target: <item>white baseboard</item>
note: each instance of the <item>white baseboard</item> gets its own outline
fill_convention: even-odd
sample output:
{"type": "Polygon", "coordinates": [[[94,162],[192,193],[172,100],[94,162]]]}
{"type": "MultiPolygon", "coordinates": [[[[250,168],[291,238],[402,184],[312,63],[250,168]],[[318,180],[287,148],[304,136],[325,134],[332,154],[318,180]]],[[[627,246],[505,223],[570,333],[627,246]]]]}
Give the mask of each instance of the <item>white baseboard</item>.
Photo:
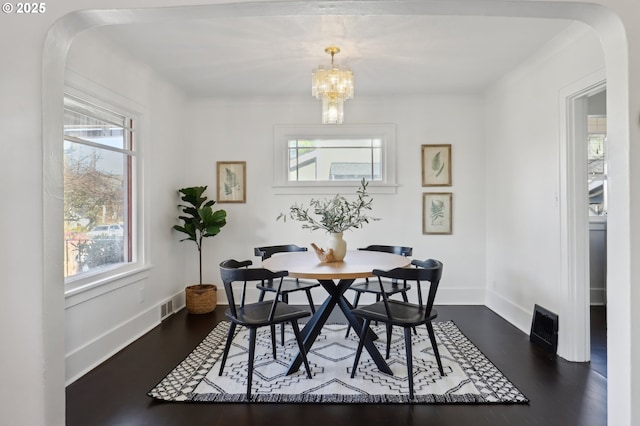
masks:
{"type": "Polygon", "coordinates": [[[486,293],[486,300],[484,304],[490,309],[510,323],[528,335],[529,335],[531,328],[531,321],[533,313],[534,312],[517,305],[491,290],[487,288],[486,293]]]}
{"type": "Polygon", "coordinates": [[[65,356],[65,386],[69,385],[148,332],[160,324],[160,306],[172,299],[175,313],[184,306],[184,293],[180,292],[142,312],[83,345],[65,356]]]}

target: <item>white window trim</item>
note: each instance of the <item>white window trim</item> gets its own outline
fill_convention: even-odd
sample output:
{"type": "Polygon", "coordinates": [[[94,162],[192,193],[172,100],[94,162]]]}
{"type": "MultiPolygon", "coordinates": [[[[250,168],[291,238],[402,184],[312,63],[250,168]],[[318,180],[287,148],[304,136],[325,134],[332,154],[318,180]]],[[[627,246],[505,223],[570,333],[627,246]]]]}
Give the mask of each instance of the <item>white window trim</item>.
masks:
{"type": "Polygon", "coordinates": [[[71,70],[66,69],[64,93],[85,100],[98,106],[108,109],[116,109],[125,115],[132,118],[136,124],[136,137],[135,146],[136,154],[133,169],[135,176],[133,215],[135,222],[132,226],[134,258],[133,262],[115,266],[93,273],[69,277],[64,280],[65,298],[92,298],[94,293],[101,294],[109,292],[113,288],[130,285],[132,281],[130,277],[147,274],[150,267],[147,263],[146,255],[148,243],[144,229],[146,216],[144,212],[146,203],[145,196],[143,189],[142,157],[143,149],[142,137],[144,127],[145,109],[138,103],[96,83],[89,79],[71,70]],[[78,296],[85,292],[90,292],[86,295],[78,296]]]}
{"type": "Polygon", "coordinates": [[[85,277],[72,281],[72,284],[67,283],[67,287],[65,293],[65,307],[69,308],[100,296],[143,280],[150,276],[151,265],[143,265],[136,262],[123,266],[114,267],[106,271],[85,277]]]}
{"type": "Polygon", "coordinates": [[[287,171],[288,158],[287,141],[292,138],[336,138],[340,137],[349,138],[379,138],[383,141],[382,162],[382,181],[371,181],[366,189],[370,193],[395,193],[397,188],[396,177],[396,124],[355,124],[351,125],[274,125],[273,147],[274,157],[273,165],[274,169],[273,186],[275,194],[334,194],[337,188],[355,188],[359,187],[359,182],[351,181],[294,182],[287,179],[287,171]]]}

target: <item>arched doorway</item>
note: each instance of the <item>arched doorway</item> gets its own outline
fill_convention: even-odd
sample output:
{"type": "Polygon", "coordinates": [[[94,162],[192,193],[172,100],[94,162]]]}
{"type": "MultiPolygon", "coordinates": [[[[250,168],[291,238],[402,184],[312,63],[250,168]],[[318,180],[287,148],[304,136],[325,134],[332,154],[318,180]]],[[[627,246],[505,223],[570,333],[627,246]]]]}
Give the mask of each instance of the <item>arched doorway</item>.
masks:
{"type": "MultiPolygon", "coordinates": [[[[380,3],[375,1],[351,3],[315,2],[310,4],[306,2],[272,2],[227,4],[211,6],[179,7],[167,9],[151,9],[92,11],[70,14],[55,25],[49,33],[44,50],[43,125],[45,160],[45,177],[61,176],[60,143],[62,107],[59,101],[62,97],[66,51],[74,36],[83,30],[98,25],[143,22],[150,19],[160,19],[176,15],[206,17],[271,16],[281,14],[355,14],[364,13],[387,14],[447,14],[472,16],[479,13],[476,8],[463,1],[435,2],[420,4],[409,2],[380,3]]],[[[64,382],[63,375],[54,371],[64,364],[64,348],[60,345],[64,338],[64,308],[63,285],[55,261],[45,260],[44,277],[45,360],[53,367],[46,380],[49,410],[58,413],[61,407],[59,388],[64,382]]],[[[497,16],[554,17],[565,19],[580,19],[588,5],[548,2],[524,2],[520,5],[486,1],[481,14],[497,16]]],[[[63,221],[59,213],[61,196],[57,180],[53,179],[46,183],[44,193],[45,227],[44,246],[48,253],[58,253],[62,245],[56,232],[45,231],[54,228],[63,221]]],[[[570,274],[570,280],[562,291],[566,293],[567,306],[579,306],[575,301],[575,277],[570,274]]],[[[568,252],[573,251],[575,235],[566,235],[568,252]]],[[[585,317],[577,312],[573,320],[584,328],[585,317]]],[[[628,109],[621,101],[619,108],[622,117],[628,117],[628,109]]],[[[628,258],[628,247],[622,247],[622,258],[628,258]]],[[[628,358],[622,355],[622,365],[629,365],[628,358]]],[[[629,315],[622,315],[619,321],[630,320],[629,315]]],[[[619,229],[618,235],[623,234],[624,229],[619,229]]],[[[60,257],[53,255],[52,260],[60,257]]]]}

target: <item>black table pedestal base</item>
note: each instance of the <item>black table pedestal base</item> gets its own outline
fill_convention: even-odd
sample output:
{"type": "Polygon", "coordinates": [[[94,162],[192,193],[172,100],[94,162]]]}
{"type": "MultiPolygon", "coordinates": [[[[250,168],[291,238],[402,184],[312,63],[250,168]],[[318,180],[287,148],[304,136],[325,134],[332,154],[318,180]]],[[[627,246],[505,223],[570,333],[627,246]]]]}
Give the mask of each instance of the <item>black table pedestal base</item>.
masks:
{"type": "MultiPolygon", "coordinates": [[[[349,287],[353,283],[354,279],[341,279],[337,284],[331,280],[318,280],[329,295],[322,305],[311,318],[301,332],[304,346],[306,351],[309,351],[336,305],[340,308],[349,323],[353,329],[359,332],[361,331],[363,322],[359,319],[351,314],[353,307],[344,296],[345,292],[349,287]]],[[[391,371],[383,357],[375,346],[374,341],[377,337],[370,329],[364,345],[367,350],[381,372],[392,375],[391,371]]],[[[287,375],[297,372],[302,364],[302,358],[299,353],[287,370],[287,375]]]]}

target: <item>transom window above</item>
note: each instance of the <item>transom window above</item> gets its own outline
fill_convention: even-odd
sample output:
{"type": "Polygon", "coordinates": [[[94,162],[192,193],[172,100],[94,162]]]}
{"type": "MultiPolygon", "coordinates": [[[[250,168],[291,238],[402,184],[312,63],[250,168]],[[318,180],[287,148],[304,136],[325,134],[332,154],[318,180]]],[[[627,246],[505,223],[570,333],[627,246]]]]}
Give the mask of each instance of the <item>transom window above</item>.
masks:
{"type": "Polygon", "coordinates": [[[289,160],[288,181],[359,181],[364,178],[368,181],[381,181],[382,142],[381,138],[361,138],[357,139],[291,139],[288,142],[289,160]]]}
{"type": "Polygon", "coordinates": [[[369,125],[317,126],[292,126],[280,125],[275,127],[274,136],[274,187],[277,193],[334,193],[336,187],[357,186],[363,178],[369,182],[369,191],[375,193],[384,193],[395,192],[395,125],[369,125]]]}

